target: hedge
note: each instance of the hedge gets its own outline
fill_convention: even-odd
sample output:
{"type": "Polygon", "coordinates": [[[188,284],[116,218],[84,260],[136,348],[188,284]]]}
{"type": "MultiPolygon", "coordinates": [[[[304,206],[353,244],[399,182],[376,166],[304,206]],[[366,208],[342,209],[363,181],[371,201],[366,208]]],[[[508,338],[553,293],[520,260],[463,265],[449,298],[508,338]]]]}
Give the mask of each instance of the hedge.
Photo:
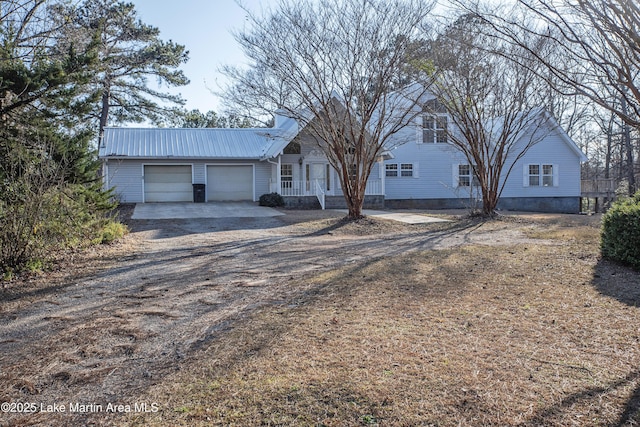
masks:
{"type": "Polygon", "coordinates": [[[280,194],[273,192],[275,193],[270,193],[261,195],[259,199],[259,206],[276,207],[282,207],[285,203],[283,198],[280,194]]]}
{"type": "Polygon", "coordinates": [[[640,271],[640,190],[632,197],[626,198],[616,201],[603,217],[601,245],[601,253],[603,257],[617,261],[631,266],[640,271]]]}

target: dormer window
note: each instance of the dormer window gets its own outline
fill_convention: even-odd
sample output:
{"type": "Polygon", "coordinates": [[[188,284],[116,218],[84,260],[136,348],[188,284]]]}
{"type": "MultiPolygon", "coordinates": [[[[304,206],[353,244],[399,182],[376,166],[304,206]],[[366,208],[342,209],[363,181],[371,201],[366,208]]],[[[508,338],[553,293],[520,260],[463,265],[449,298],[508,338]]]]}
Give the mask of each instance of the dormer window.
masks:
{"type": "Polygon", "coordinates": [[[422,119],[422,143],[447,143],[448,117],[446,113],[446,109],[437,100],[431,100],[424,105],[422,119]]]}
{"type": "Polygon", "coordinates": [[[445,115],[432,115],[428,113],[423,115],[423,143],[447,143],[447,137],[448,117],[445,115]]]}

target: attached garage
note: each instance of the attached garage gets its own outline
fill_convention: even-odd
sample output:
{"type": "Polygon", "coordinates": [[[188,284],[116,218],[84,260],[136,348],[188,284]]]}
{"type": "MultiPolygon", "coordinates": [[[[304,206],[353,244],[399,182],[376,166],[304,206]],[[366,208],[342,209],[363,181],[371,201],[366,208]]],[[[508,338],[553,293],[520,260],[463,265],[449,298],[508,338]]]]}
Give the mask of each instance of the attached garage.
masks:
{"type": "Polygon", "coordinates": [[[192,165],[144,165],[144,202],[193,202],[192,174],[192,165]]]}
{"type": "Polygon", "coordinates": [[[207,201],[229,201],[254,200],[254,169],[253,165],[207,165],[207,201]]]}
{"type": "Polygon", "coordinates": [[[277,158],[294,134],[285,129],[279,129],[197,128],[106,128],[99,149],[99,156],[103,163],[103,180],[105,189],[113,189],[115,194],[122,203],[167,202],[195,202],[194,197],[199,201],[255,201],[261,195],[275,190],[278,169],[277,158]]]}

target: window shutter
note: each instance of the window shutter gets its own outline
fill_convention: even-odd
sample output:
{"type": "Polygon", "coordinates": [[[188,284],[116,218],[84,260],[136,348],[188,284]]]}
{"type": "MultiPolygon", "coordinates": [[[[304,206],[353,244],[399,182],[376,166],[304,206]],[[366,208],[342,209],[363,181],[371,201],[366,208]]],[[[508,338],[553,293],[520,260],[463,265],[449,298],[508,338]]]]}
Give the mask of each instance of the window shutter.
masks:
{"type": "Polygon", "coordinates": [[[459,164],[453,164],[452,167],[452,178],[453,187],[456,188],[459,186],[459,164]]]}
{"type": "Polygon", "coordinates": [[[529,164],[524,164],[523,167],[523,186],[525,187],[529,187],[529,164]]]}
{"type": "Polygon", "coordinates": [[[412,174],[413,172],[413,178],[419,178],[419,163],[413,163],[413,169],[412,174]]]}
{"type": "Polygon", "coordinates": [[[559,166],[558,164],[554,164],[552,165],[553,169],[553,185],[554,187],[558,187],[559,185],[559,166]]]}

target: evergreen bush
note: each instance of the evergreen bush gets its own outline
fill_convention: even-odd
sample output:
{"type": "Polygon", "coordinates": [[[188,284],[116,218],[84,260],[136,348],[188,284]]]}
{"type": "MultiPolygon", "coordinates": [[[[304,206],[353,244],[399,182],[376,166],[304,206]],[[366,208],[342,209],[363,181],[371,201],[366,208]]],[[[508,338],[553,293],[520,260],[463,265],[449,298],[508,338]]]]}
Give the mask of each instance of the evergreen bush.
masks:
{"type": "Polygon", "coordinates": [[[283,207],[285,203],[283,198],[280,194],[273,192],[275,193],[270,193],[261,195],[259,199],[259,206],[276,207],[283,207]]]}
{"type": "Polygon", "coordinates": [[[633,196],[616,201],[603,217],[601,245],[601,252],[603,257],[624,263],[640,270],[640,191],[633,196]]]}

